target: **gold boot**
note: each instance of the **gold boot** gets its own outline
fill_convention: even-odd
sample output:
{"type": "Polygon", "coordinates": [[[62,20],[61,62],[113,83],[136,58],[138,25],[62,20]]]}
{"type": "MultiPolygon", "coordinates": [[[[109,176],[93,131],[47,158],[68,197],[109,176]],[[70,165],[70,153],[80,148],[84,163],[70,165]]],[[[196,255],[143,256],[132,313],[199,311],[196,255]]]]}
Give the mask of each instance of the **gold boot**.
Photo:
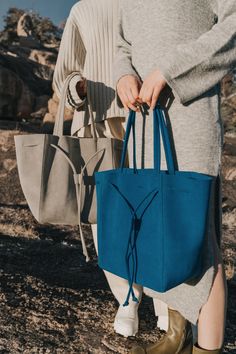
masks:
{"type": "Polygon", "coordinates": [[[162,339],[156,343],[147,346],[143,348],[139,346],[134,347],[130,352],[130,354],[188,354],[192,354],[193,343],[193,339],[191,325],[179,312],[168,308],[169,318],[169,327],[167,332],[163,339],[162,339]]]}
{"type": "Polygon", "coordinates": [[[221,354],[223,352],[222,349],[223,348],[212,350],[207,350],[200,348],[195,345],[194,344],[193,351],[192,353],[195,354],[208,354],[206,353],[213,354],[221,354]]]}

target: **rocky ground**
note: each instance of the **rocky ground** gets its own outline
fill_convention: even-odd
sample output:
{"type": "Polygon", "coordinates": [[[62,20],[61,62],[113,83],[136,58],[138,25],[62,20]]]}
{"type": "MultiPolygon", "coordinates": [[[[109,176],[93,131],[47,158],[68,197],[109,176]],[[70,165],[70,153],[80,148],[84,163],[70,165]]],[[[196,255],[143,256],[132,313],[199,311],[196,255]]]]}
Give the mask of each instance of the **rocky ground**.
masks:
{"type": "MultiPolygon", "coordinates": [[[[156,329],[156,321],[152,302],[150,298],[145,297],[140,307],[140,316],[141,320],[139,335],[135,338],[126,339],[113,333],[113,320],[117,305],[107,285],[103,274],[97,265],[89,227],[84,227],[89,243],[89,249],[93,256],[93,261],[87,265],[83,259],[78,229],[71,227],[46,226],[37,223],[32,216],[28,208],[20,187],[17,172],[13,139],[14,134],[30,133],[39,129],[31,124],[20,123],[16,126],[1,122],[0,139],[0,297],[0,353],[24,354],[43,353],[61,353],[65,354],[80,353],[127,353],[127,349],[135,342],[144,343],[156,340],[164,334],[156,329]]],[[[228,282],[229,298],[225,346],[224,353],[236,353],[236,279],[234,273],[236,250],[235,236],[236,222],[236,142],[235,125],[231,122],[235,112],[229,110],[228,101],[223,104],[225,120],[225,143],[223,161],[223,238],[222,247],[228,282]]]]}

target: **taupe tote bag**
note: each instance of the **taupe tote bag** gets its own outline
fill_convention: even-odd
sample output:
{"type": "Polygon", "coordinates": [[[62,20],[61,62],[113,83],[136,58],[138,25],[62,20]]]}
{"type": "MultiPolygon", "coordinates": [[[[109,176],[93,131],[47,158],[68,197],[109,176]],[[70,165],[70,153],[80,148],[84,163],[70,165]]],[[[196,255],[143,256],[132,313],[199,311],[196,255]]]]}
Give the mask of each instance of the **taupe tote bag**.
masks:
{"type": "Polygon", "coordinates": [[[22,189],[30,209],[37,221],[41,223],[79,225],[84,256],[89,260],[81,226],[81,222],[86,223],[97,223],[97,218],[95,183],[94,172],[116,168],[119,166],[122,150],[123,140],[104,138],[98,138],[95,127],[93,114],[89,103],[87,109],[90,110],[93,132],[93,138],[81,138],[63,135],[63,129],[64,113],[67,90],[70,79],[76,74],[75,73],[68,76],[65,82],[59,106],[55,124],[53,134],[44,134],[18,135],[14,137],[16,150],[17,163],[19,176],[22,189]]]}

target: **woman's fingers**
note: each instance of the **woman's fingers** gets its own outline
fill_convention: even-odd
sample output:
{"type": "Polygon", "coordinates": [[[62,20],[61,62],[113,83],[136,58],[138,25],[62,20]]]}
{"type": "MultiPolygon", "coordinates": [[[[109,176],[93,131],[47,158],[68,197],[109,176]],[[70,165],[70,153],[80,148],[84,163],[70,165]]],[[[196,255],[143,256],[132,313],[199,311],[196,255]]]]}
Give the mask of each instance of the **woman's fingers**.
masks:
{"type": "Polygon", "coordinates": [[[133,75],[125,75],[118,81],[117,88],[117,92],[125,109],[131,109],[135,111],[138,111],[139,109],[136,105],[139,93],[140,82],[139,82],[138,78],[133,75]]]}
{"type": "Polygon", "coordinates": [[[166,81],[165,79],[159,70],[156,70],[150,74],[144,81],[139,95],[140,101],[141,99],[143,103],[147,103],[151,109],[155,109],[156,103],[162,90],[165,86],[166,85],[166,81]]]}
{"type": "Polygon", "coordinates": [[[143,103],[147,103],[150,107],[151,103],[153,94],[153,88],[150,84],[150,86],[148,86],[144,83],[142,87],[140,92],[139,97],[143,103]]]}
{"type": "Polygon", "coordinates": [[[123,91],[124,92],[120,92],[119,96],[122,103],[124,107],[127,111],[130,109],[134,110],[135,111],[139,110],[137,109],[139,108],[135,105],[135,101],[130,93],[129,97],[127,93],[123,91]]]}
{"type": "Polygon", "coordinates": [[[129,109],[127,103],[128,101],[127,96],[126,98],[124,94],[120,92],[119,95],[120,101],[121,99],[122,104],[126,111],[127,110],[128,112],[129,109]]]}
{"type": "MultiPolygon", "coordinates": [[[[133,110],[136,111],[138,110],[137,101],[136,102],[138,95],[138,93],[135,97],[132,92],[132,87],[129,92],[128,90],[127,93],[128,103],[128,107],[133,110]]],[[[136,89],[135,91],[137,91],[136,89]]]]}
{"type": "Polygon", "coordinates": [[[131,86],[130,89],[132,95],[135,100],[136,103],[139,97],[139,93],[141,84],[139,81],[136,86],[136,84],[131,86]]]}
{"type": "Polygon", "coordinates": [[[150,108],[153,109],[155,108],[157,101],[159,97],[160,93],[161,92],[159,87],[154,89],[151,101],[150,108]]]}
{"type": "Polygon", "coordinates": [[[166,84],[166,80],[162,75],[159,70],[156,70],[150,74],[144,81],[142,86],[137,76],[131,75],[126,75],[121,78],[118,82],[117,87],[117,91],[123,105],[126,110],[131,109],[135,111],[140,111],[138,105],[143,103],[147,103],[151,109],[154,109],[157,101],[162,90],[166,84]]]}

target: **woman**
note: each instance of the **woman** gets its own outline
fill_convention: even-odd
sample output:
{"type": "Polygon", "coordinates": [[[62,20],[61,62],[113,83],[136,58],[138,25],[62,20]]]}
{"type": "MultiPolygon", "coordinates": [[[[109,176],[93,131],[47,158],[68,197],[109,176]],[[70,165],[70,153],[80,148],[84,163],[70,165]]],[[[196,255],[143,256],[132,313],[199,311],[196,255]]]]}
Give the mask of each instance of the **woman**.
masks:
{"type": "MultiPolygon", "coordinates": [[[[67,97],[68,101],[67,104],[75,108],[74,116],[71,131],[72,134],[80,137],[92,137],[91,120],[89,113],[88,104],[90,104],[95,118],[98,137],[107,137],[119,139],[123,139],[124,135],[125,115],[125,111],[118,103],[113,83],[112,68],[115,51],[118,11],[119,4],[117,0],[102,0],[98,1],[92,0],[81,0],[74,5],[71,11],[64,30],[55,70],[53,83],[56,94],[60,97],[64,81],[68,75],[74,72],[79,73],[71,79],[67,97]],[[87,92],[89,99],[85,99],[87,92]]],[[[128,287],[128,282],[110,273],[105,272],[106,277],[113,293],[120,305],[115,318],[114,327],[115,331],[125,336],[135,335],[138,330],[138,308],[137,304],[131,304],[127,307],[122,307],[122,301],[128,287]]],[[[166,305],[159,301],[156,301],[155,308],[160,309],[158,314],[167,312],[166,305]]],[[[92,230],[95,246],[97,251],[97,225],[92,225],[92,230]]],[[[136,295],[140,300],[142,293],[142,288],[136,285],[136,295]]],[[[159,326],[165,327],[165,323],[163,324],[159,322],[159,326]]],[[[163,321],[165,317],[159,317],[163,321]]]]}
{"type": "MultiPolygon", "coordinates": [[[[169,329],[163,340],[145,348],[137,347],[132,349],[131,353],[166,353],[170,354],[179,353],[221,353],[223,348],[227,293],[224,269],[220,250],[221,228],[220,170],[223,141],[223,127],[220,114],[220,81],[236,64],[236,0],[197,0],[169,1],[121,0],[121,12],[115,64],[115,81],[120,99],[125,107],[137,111],[137,105],[146,103],[152,110],[160,97],[168,98],[165,107],[168,122],[178,169],[200,172],[215,176],[215,185],[213,190],[210,220],[211,226],[207,235],[204,261],[205,269],[200,280],[190,283],[184,283],[164,293],[153,292],[147,289],[147,293],[164,301],[171,307],[170,314],[169,329]],[[198,325],[198,340],[192,348],[190,322],[198,325]],[[165,97],[168,88],[172,90],[170,97],[165,97]]],[[[141,119],[136,124],[140,137],[142,133],[141,119]]],[[[147,122],[146,131],[150,128],[152,122],[147,122]]],[[[162,159],[162,170],[167,168],[162,159]]],[[[152,151],[147,151],[146,155],[151,156],[152,151]]]]}

